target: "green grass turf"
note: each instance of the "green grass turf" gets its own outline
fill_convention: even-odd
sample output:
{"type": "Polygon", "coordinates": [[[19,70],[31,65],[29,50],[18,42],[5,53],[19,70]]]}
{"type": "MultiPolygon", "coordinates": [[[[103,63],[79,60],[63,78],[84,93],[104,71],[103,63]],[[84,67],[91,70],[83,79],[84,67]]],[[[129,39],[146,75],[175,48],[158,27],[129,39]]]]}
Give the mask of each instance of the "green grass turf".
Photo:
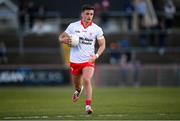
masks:
{"type": "Polygon", "coordinates": [[[51,120],[56,119],[63,120],[61,119],[68,120],[80,119],[84,120],[91,119],[95,120],[104,119],[108,120],[117,119],[127,119],[134,120],[132,119],[145,120],[149,120],[153,119],[158,120],[166,120],[171,119],[176,120],[180,119],[180,88],[119,88],[112,88],[114,87],[106,88],[102,88],[94,87],[93,100],[93,105],[94,113],[91,115],[86,115],[84,107],[84,101],[85,97],[83,93],[80,99],[77,103],[72,103],[71,98],[73,91],[73,87],[0,87],[0,119],[23,120],[29,119],[38,120],[51,120]]]}

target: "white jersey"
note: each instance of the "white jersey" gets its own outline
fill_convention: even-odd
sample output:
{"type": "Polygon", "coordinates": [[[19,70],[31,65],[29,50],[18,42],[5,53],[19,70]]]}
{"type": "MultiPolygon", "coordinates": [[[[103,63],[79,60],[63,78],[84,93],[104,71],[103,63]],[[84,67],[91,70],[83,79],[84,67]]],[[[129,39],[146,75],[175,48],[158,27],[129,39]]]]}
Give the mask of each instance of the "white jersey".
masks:
{"type": "Polygon", "coordinates": [[[84,27],[82,22],[80,21],[76,21],[78,22],[71,23],[67,28],[65,31],[68,35],[72,35],[75,34],[79,36],[80,41],[79,45],[75,47],[71,47],[70,54],[70,62],[77,63],[81,63],[88,62],[88,61],[95,53],[95,43],[97,39],[98,38],[102,36],[103,36],[103,32],[101,28],[94,23],[92,23],[87,27],[86,28],[84,27]]]}

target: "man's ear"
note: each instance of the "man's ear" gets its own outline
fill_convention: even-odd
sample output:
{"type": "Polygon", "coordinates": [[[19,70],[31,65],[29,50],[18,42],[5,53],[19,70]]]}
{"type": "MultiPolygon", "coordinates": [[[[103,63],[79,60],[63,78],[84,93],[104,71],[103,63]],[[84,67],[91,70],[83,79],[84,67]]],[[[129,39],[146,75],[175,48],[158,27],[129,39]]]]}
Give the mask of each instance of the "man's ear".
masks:
{"type": "Polygon", "coordinates": [[[83,12],[81,12],[81,16],[83,19],[83,12]]]}

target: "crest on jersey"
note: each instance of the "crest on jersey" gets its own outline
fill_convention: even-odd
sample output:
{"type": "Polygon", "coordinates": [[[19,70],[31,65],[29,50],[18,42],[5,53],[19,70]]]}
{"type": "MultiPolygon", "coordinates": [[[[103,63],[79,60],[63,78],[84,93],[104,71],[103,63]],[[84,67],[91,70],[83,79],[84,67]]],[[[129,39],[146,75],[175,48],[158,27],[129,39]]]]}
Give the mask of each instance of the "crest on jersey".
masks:
{"type": "Polygon", "coordinates": [[[88,34],[91,36],[94,34],[91,32],[88,34]]]}

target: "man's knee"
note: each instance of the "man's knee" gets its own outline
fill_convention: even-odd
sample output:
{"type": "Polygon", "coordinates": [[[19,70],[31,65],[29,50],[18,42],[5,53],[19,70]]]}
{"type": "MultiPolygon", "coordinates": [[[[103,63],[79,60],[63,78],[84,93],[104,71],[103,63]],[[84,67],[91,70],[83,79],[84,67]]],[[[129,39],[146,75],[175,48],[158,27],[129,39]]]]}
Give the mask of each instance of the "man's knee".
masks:
{"type": "Polygon", "coordinates": [[[83,78],[84,81],[86,85],[91,84],[91,79],[89,78],[83,78]]]}

